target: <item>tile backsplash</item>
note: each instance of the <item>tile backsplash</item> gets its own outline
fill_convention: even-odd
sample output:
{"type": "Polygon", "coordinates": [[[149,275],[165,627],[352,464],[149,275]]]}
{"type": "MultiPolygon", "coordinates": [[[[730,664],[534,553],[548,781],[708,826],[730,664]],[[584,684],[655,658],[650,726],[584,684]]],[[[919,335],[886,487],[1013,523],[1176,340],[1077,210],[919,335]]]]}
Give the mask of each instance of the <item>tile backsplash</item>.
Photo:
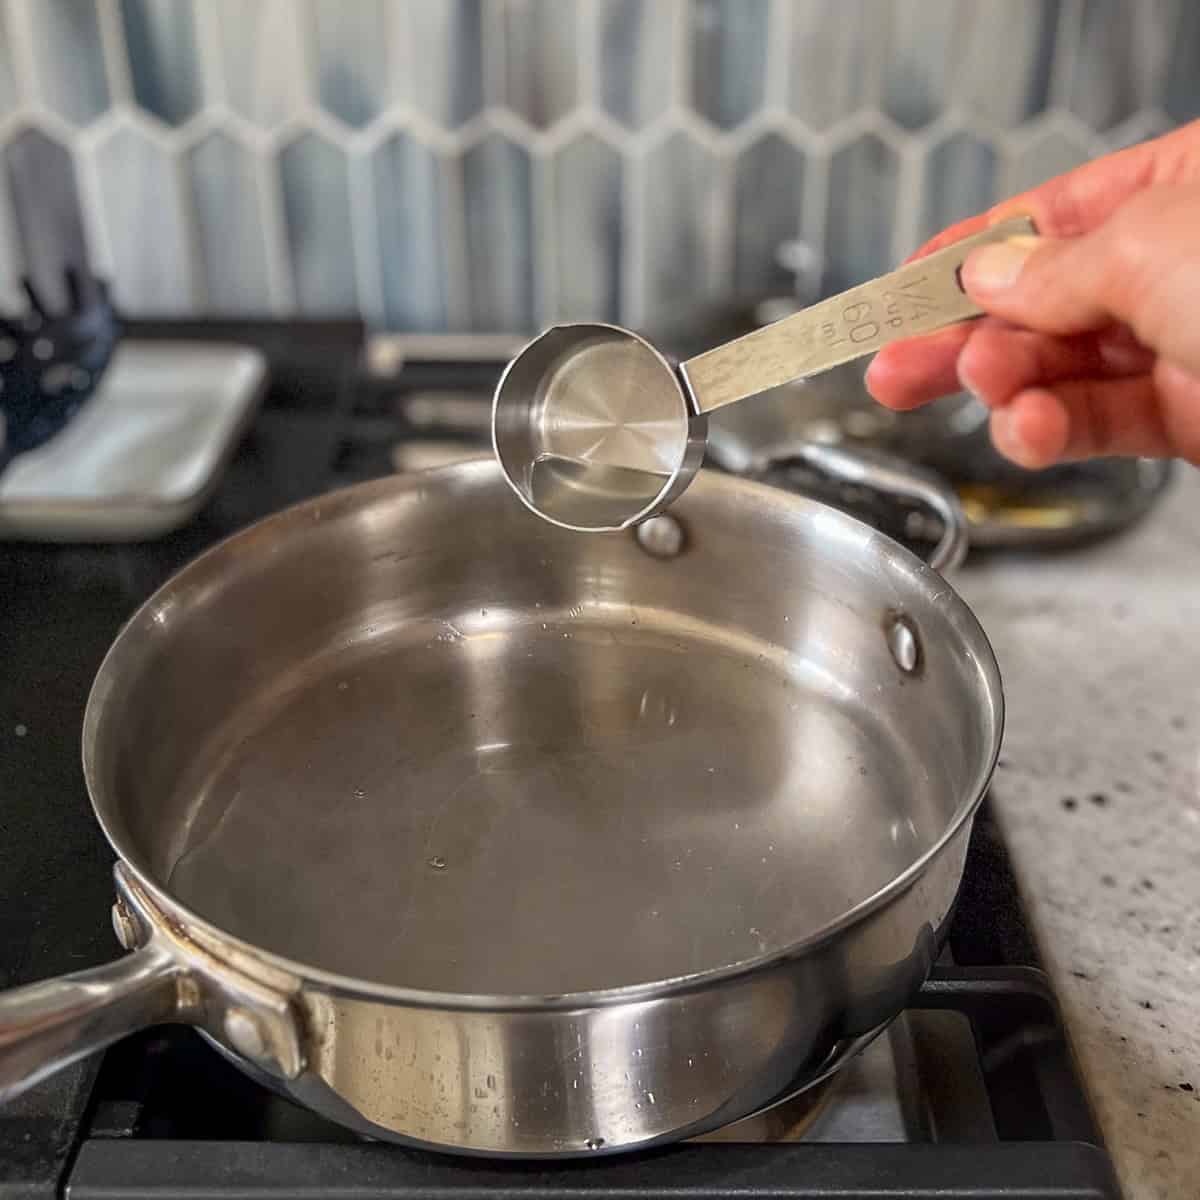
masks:
{"type": "Polygon", "coordinates": [[[129,314],[363,314],[380,329],[524,331],[556,318],[652,322],[689,305],[796,289],[832,291],[886,268],[937,227],[1093,156],[1200,115],[1200,5],[1188,0],[0,0],[0,310],[19,303],[17,280],[24,271],[56,298],[63,264],[83,261],[112,280],[119,305],[129,314]]]}

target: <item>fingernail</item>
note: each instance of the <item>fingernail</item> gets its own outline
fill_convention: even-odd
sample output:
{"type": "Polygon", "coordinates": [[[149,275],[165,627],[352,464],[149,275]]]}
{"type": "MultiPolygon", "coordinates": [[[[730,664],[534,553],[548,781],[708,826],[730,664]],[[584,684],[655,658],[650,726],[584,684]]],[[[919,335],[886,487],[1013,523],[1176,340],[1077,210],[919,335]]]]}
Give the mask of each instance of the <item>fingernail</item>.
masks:
{"type": "Polygon", "coordinates": [[[963,264],[962,273],[967,290],[996,291],[1011,287],[1017,280],[1025,264],[1037,243],[1036,238],[1022,236],[991,244],[971,253],[963,264]]]}
{"type": "Polygon", "coordinates": [[[1006,455],[1019,454],[1022,448],[1021,443],[1016,427],[1015,415],[1010,407],[1002,407],[992,410],[990,421],[991,436],[997,450],[1006,455]]]}

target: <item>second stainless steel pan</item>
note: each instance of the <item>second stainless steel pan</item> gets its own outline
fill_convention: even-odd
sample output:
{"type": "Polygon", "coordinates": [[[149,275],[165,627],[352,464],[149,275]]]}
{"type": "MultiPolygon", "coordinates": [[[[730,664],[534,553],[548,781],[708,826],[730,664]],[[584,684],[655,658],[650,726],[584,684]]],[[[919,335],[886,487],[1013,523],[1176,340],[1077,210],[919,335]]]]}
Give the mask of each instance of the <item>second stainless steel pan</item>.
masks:
{"type": "Polygon", "coordinates": [[[940,575],[897,545],[833,509],[747,481],[702,474],[662,527],[584,538],[533,518],[487,461],[351,488],[276,515],[208,552],[158,591],[122,630],[98,675],[85,718],[83,764],[97,815],[119,858],[116,932],[132,953],[110,966],[0,996],[0,1089],[10,1095],[56,1067],[155,1021],[191,1022],[255,1078],[365,1134],[426,1147],[498,1155],[594,1155],[700,1134],[771,1104],[833,1069],[897,1013],[932,963],[958,888],[969,827],[1000,745],[1001,693],[995,663],[981,628],[940,575]]]}

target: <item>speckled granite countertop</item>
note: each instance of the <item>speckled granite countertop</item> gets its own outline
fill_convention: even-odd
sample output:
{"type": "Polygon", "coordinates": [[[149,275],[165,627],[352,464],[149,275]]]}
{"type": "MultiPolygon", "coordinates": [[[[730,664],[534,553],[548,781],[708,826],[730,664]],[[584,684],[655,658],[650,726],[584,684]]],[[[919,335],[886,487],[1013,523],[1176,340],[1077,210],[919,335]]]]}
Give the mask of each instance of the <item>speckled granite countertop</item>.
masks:
{"type": "Polygon", "coordinates": [[[1054,984],[1127,1200],[1193,1200],[1200,1195],[1200,472],[1185,467],[1156,511],[1129,533],[1086,549],[1043,559],[1002,558],[965,568],[954,582],[983,622],[1000,660],[1007,700],[1006,740],[992,795],[1054,984]]]}

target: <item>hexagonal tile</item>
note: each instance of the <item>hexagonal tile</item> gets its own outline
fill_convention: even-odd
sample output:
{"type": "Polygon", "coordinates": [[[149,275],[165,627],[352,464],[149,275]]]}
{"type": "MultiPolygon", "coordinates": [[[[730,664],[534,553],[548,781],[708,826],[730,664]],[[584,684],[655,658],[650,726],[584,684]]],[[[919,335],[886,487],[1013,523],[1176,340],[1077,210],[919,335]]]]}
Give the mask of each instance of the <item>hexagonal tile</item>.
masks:
{"type": "Polygon", "coordinates": [[[1093,129],[1102,131],[1118,124],[1152,103],[1157,83],[1167,71],[1172,39],[1173,3],[1165,0],[1083,0],[1076,31],[1075,60],[1067,100],[1068,108],[1093,129]]]}
{"type": "Polygon", "coordinates": [[[408,99],[418,110],[444,127],[457,127],[478,113],[483,105],[483,65],[482,0],[441,0],[437,3],[411,4],[407,12],[407,60],[409,73],[408,99]]]}
{"type": "Polygon", "coordinates": [[[66,267],[86,268],[89,258],[82,220],[75,168],[71,155],[63,146],[36,129],[27,129],[13,139],[3,151],[17,239],[23,250],[25,266],[35,286],[48,305],[56,308],[66,302],[63,272],[66,267]]]}
{"type": "Polygon", "coordinates": [[[405,330],[435,330],[446,326],[446,267],[443,250],[446,201],[439,161],[430,149],[407,134],[398,134],[380,145],[371,155],[370,176],[375,200],[376,226],[375,234],[383,297],[383,320],[389,328],[405,330]]]}
{"type": "Polygon", "coordinates": [[[213,313],[263,315],[271,310],[267,260],[255,158],[251,152],[225,135],[217,133],[200,142],[188,155],[194,211],[206,288],[207,310],[213,313]]]}
{"type": "Polygon", "coordinates": [[[799,237],[804,181],[804,158],[800,151],[779,134],[771,133],[754,142],[741,153],[736,164],[734,221],[734,287],[739,296],[789,295],[795,290],[795,276],[778,260],[781,244],[799,237]]]}
{"type": "Polygon", "coordinates": [[[134,314],[182,314],[192,312],[199,298],[190,243],[191,229],[188,216],[188,196],[173,156],[131,125],[123,125],[94,149],[94,164],[99,183],[99,217],[112,253],[114,298],[122,311],[134,314]]]}
{"type": "Polygon", "coordinates": [[[837,151],[831,159],[828,186],[828,205],[825,240],[828,266],[823,288],[828,293],[835,293],[894,267],[892,240],[898,192],[899,162],[896,151],[875,134],[865,134],[837,151]]]}
{"type": "Polygon", "coordinates": [[[1165,91],[1164,106],[1171,117],[1182,123],[1200,117],[1200,5],[1193,3],[1183,3],[1174,32],[1173,46],[1165,91]]]}
{"type": "Polygon", "coordinates": [[[991,144],[968,131],[958,131],[941,141],[928,152],[924,164],[919,238],[922,242],[956,221],[985,210],[994,201],[997,178],[997,155],[991,144]]]}
{"type": "Polygon", "coordinates": [[[683,132],[677,131],[648,153],[644,166],[643,215],[644,273],[643,318],[649,322],[678,316],[681,310],[712,297],[725,282],[716,280],[716,252],[722,231],[713,213],[719,180],[718,166],[712,153],[683,132]]]}
{"type": "Polygon", "coordinates": [[[355,277],[350,199],[344,152],[311,132],[288,144],[280,154],[279,166],[292,277],[297,306],[305,314],[353,313],[358,307],[355,277]]]}
{"type": "Polygon", "coordinates": [[[178,124],[188,119],[199,108],[203,99],[198,46],[192,0],[122,0],[120,10],[128,53],[131,81],[135,99],[142,108],[167,123],[178,124]]]}
{"type": "Polygon", "coordinates": [[[809,127],[818,131],[876,102],[886,45],[886,24],[880,20],[879,0],[795,0],[786,7],[791,21],[788,81],[788,103],[791,111],[809,127]]]}
{"type": "Polygon", "coordinates": [[[674,52],[672,7],[661,0],[599,0],[599,87],[601,104],[611,116],[632,128],[641,128],[664,112],[671,101],[674,52]]]}
{"type": "Polygon", "coordinates": [[[926,125],[937,117],[947,102],[955,67],[955,54],[958,20],[968,13],[959,0],[892,0],[888,33],[888,53],[885,60],[881,97],[881,108],[903,127],[913,129],[926,125]]]}
{"type": "Polygon", "coordinates": [[[1009,160],[1004,178],[1004,189],[1007,194],[1022,192],[1087,161],[1091,155],[1088,147],[1077,138],[1062,130],[1051,128],[1040,133],[1022,146],[1009,160]]]}
{"type": "Polygon", "coordinates": [[[964,21],[959,72],[962,83],[959,98],[967,108],[989,121],[1003,126],[1017,125],[1045,109],[1049,102],[1061,0],[1006,0],[1002,4],[986,3],[973,6],[964,21]]]}
{"type": "Polygon", "coordinates": [[[388,58],[390,4],[385,0],[355,0],[351,5],[339,0],[311,0],[313,20],[313,51],[318,99],[325,109],[351,126],[363,127],[384,108],[391,94],[391,76],[388,58]]]}
{"type": "MultiPolygon", "coordinates": [[[[45,104],[71,122],[82,125],[100,115],[109,105],[109,92],[104,63],[95,0],[39,0],[19,10],[28,22],[36,91],[45,104]]],[[[20,20],[19,13],[10,12],[10,16],[20,20]]]]}
{"type": "Polygon", "coordinates": [[[256,0],[252,5],[240,0],[205,0],[215,32],[226,98],[230,106],[242,116],[265,127],[271,127],[293,115],[304,102],[300,24],[294,0],[256,0]]]}
{"type": "Polygon", "coordinates": [[[531,330],[534,322],[534,274],[531,199],[531,167],[528,150],[493,132],[463,155],[463,185],[466,223],[468,287],[471,327],[477,331],[502,332],[531,330]]]}
{"type": "Polygon", "coordinates": [[[554,292],[549,306],[554,319],[617,321],[619,317],[621,282],[622,214],[622,159],[617,150],[593,135],[584,135],[560,149],[551,161],[552,213],[552,240],[557,250],[554,266],[554,292]]]}
{"type": "Polygon", "coordinates": [[[690,0],[691,103],[694,110],[720,128],[733,128],[746,120],[758,110],[764,99],[769,10],[767,0],[690,0]]]}

